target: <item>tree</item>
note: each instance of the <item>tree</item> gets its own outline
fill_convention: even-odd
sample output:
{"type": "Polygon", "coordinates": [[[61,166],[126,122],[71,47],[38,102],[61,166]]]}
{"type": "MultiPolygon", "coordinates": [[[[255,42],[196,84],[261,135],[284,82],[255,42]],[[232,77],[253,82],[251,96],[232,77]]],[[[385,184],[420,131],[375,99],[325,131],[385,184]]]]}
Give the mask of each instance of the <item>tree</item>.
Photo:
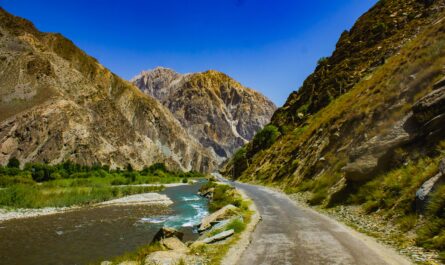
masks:
{"type": "Polygon", "coordinates": [[[272,145],[281,134],[276,126],[270,124],[266,126],[260,131],[255,135],[252,141],[252,146],[250,151],[252,151],[255,153],[268,148],[272,145]]]}
{"type": "Polygon", "coordinates": [[[11,157],[13,158],[10,158],[8,162],[7,167],[12,168],[20,168],[20,161],[15,157],[11,157]]]}

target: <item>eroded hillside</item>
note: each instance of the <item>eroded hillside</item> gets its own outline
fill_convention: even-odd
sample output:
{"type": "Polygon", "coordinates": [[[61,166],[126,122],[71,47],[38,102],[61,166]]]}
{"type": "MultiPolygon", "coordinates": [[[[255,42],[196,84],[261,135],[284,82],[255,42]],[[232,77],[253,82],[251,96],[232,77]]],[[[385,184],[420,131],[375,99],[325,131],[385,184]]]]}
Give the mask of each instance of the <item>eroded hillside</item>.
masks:
{"type": "Polygon", "coordinates": [[[218,159],[221,162],[231,156],[234,151],[252,139],[255,134],[267,124],[276,108],[272,102],[259,93],[242,85],[223,73],[212,71],[181,75],[169,69],[157,68],[151,71],[144,71],[131,81],[145,93],[156,98],[173,113],[187,131],[205,147],[210,149],[218,159]]]}
{"type": "Polygon", "coordinates": [[[10,157],[17,157],[22,162],[39,162],[56,163],[68,160],[82,164],[106,164],[116,167],[125,167],[131,163],[136,169],[158,162],[164,162],[173,168],[181,168],[187,170],[211,171],[215,164],[212,154],[206,150],[187,133],[169,111],[155,100],[145,95],[132,85],[112,73],[78,48],[70,41],[59,34],[40,33],[29,21],[11,15],[0,9],[0,163],[5,164],[10,157]]]}

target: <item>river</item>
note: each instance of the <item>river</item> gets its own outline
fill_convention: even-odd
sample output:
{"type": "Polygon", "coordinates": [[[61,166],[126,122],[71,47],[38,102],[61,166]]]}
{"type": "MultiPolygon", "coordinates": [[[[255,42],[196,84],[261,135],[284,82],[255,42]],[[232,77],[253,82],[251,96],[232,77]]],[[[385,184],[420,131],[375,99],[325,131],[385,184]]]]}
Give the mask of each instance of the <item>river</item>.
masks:
{"type": "Polygon", "coordinates": [[[185,240],[193,240],[198,236],[192,227],[198,223],[208,212],[206,199],[196,195],[202,183],[166,188],[162,193],[167,195],[174,203],[170,207],[160,206],[123,206],[89,207],[63,213],[37,217],[5,221],[0,223],[0,264],[17,265],[25,264],[30,265],[82,265],[109,259],[127,252],[135,250],[139,247],[150,243],[154,235],[163,225],[179,229],[185,233],[185,240]]]}

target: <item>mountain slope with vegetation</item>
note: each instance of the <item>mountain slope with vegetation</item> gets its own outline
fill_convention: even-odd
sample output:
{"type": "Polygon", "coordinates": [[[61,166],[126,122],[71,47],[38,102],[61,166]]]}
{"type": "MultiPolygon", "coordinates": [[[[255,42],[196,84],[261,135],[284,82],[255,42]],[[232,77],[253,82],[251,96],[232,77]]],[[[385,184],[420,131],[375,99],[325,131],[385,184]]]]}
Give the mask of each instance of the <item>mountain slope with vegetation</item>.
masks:
{"type": "Polygon", "coordinates": [[[164,162],[171,168],[206,172],[215,167],[215,161],[211,153],[206,150],[188,134],[166,108],[153,99],[147,96],[134,86],[112,73],[78,48],[70,41],[59,34],[41,33],[27,20],[11,15],[0,8],[0,164],[6,164],[11,157],[16,157],[24,164],[28,162],[42,162],[54,164],[69,160],[84,165],[103,164],[123,168],[129,164],[139,169],[157,162],[164,162]]]}
{"type": "Polygon", "coordinates": [[[445,202],[444,197],[445,159],[445,3],[441,1],[426,1],[410,0],[406,1],[387,0],[379,2],[358,20],[351,30],[343,33],[332,56],[321,59],[314,73],[310,75],[299,90],[292,93],[284,106],[275,112],[271,124],[255,136],[253,140],[238,151],[224,169],[226,175],[240,180],[278,186],[290,193],[308,193],[307,202],[328,207],[340,205],[354,205],[360,208],[362,214],[375,214],[383,218],[387,224],[393,224],[406,233],[402,235],[407,241],[426,248],[442,251],[445,258],[445,202]]]}
{"type": "Polygon", "coordinates": [[[251,139],[261,129],[267,124],[276,108],[272,102],[258,92],[243,86],[225,74],[212,70],[200,73],[195,73],[182,75],[165,68],[157,68],[150,71],[144,71],[139,75],[132,79],[133,83],[145,93],[157,99],[172,112],[186,130],[205,147],[211,150],[220,162],[228,158],[237,149],[251,139]]]}

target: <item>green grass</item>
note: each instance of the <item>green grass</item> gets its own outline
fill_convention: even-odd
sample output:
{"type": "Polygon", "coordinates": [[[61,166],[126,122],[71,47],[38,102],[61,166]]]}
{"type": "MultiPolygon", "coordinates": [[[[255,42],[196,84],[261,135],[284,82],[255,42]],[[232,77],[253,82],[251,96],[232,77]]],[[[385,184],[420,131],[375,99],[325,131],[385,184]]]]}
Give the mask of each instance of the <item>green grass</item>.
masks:
{"type": "Polygon", "coordinates": [[[0,205],[4,207],[15,208],[32,208],[55,207],[62,207],[88,205],[134,194],[159,191],[163,189],[163,186],[143,187],[133,187],[135,186],[117,187],[108,186],[100,187],[78,187],[46,187],[42,185],[27,185],[19,184],[0,190],[0,205]]]}
{"type": "Polygon", "coordinates": [[[201,187],[201,191],[207,190],[214,187],[213,199],[209,201],[209,211],[214,212],[220,209],[229,204],[231,204],[237,207],[241,207],[243,205],[243,201],[241,197],[238,193],[235,188],[227,185],[221,185],[216,183],[212,181],[209,181],[201,187]]]}
{"type": "MultiPolygon", "coordinates": [[[[18,168],[17,163],[13,163],[6,167],[0,166],[0,207],[21,208],[63,207],[67,206],[92,204],[116,198],[139,193],[152,192],[163,189],[162,184],[175,183],[186,183],[192,179],[204,176],[195,172],[171,172],[162,164],[155,164],[140,171],[132,170],[130,165],[126,170],[111,170],[106,166],[84,166],[66,162],[58,165],[36,164],[26,164],[23,169],[18,168]],[[160,184],[154,187],[134,186],[139,184],[160,184]]],[[[12,157],[11,162],[17,162],[12,157]]]]}
{"type": "Polygon", "coordinates": [[[367,213],[379,210],[383,210],[388,216],[405,216],[414,213],[415,194],[422,184],[425,181],[436,174],[438,170],[439,157],[435,158],[425,157],[389,172],[378,176],[369,182],[362,186],[349,198],[349,202],[355,204],[361,204],[367,213]]]}

